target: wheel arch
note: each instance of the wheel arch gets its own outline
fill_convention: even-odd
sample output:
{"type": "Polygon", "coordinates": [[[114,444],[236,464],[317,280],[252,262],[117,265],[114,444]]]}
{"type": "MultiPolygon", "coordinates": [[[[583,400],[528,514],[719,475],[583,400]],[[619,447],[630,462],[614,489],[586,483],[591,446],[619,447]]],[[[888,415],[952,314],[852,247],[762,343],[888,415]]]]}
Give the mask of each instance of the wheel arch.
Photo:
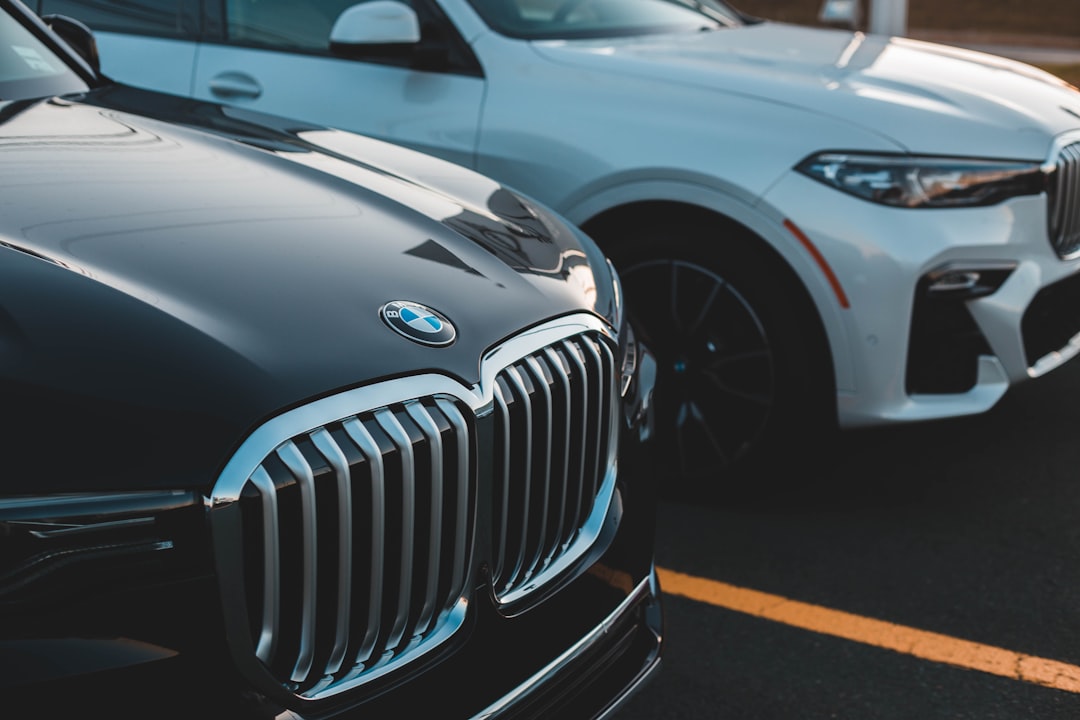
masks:
{"type": "Polygon", "coordinates": [[[735,200],[711,206],[674,198],[638,198],[598,209],[589,216],[574,220],[608,254],[617,259],[619,238],[646,220],[669,219],[673,224],[693,223],[705,228],[715,228],[717,237],[723,237],[725,232],[735,233],[750,240],[758,259],[779,275],[800,301],[792,306],[802,313],[815,339],[815,346],[820,355],[824,380],[831,381],[833,397],[837,390],[853,387],[852,376],[844,312],[827,280],[806,251],[783,225],[783,217],[777,212],[775,220],[735,200]]]}

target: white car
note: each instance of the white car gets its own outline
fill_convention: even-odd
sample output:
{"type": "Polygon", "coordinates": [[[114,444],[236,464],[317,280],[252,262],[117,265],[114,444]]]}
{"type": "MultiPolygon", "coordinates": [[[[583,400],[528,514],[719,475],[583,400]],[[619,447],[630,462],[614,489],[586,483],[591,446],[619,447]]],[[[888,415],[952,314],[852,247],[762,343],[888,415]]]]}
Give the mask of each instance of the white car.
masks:
{"type": "Polygon", "coordinates": [[[37,10],[73,15],[97,31],[104,73],[120,81],[358,131],[425,151],[479,170],[555,208],[593,236],[618,266],[632,307],[661,362],[656,404],[659,426],[681,463],[672,476],[713,479],[763,460],[793,457],[823,429],[946,418],[987,411],[1015,382],[1046,374],[1078,353],[1080,334],[1080,91],[1041,70],[1001,58],[907,39],[762,22],[716,0],[261,0],[200,3],[189,0],[40,0],[37,10]]]}

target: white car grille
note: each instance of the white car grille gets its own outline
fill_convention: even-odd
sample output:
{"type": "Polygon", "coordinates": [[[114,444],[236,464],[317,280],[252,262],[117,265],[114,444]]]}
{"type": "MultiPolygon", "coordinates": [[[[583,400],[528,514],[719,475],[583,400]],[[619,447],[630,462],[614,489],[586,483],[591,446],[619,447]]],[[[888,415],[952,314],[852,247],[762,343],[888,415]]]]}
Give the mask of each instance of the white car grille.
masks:
{"type": "Polygon", "coordinates": [[[1048,225],[1049,236],[1056,252],[1061,258],[1070,258],[1080,252],[1080,143],[1073,143],[1063,148],[1057,157],[1056,168],[1051,180],[1048,225]]]}

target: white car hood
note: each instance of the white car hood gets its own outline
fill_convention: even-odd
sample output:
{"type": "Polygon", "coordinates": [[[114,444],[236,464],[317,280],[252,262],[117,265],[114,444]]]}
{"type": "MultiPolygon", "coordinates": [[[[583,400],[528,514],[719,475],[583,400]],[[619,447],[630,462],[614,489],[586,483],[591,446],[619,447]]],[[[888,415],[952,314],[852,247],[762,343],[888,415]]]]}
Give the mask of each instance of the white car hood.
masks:
{"type": "Polygon", "coordinates": [[[1001,157],[1037,160],[1046,159],[1053,136],[1080,127],[1080,93],[1052,75],[1027,65],[991,55],[913,40],[768,22],[744,27],[675,35],[655,35],[599,40],[537,42],[534,49],[549,60],[597,72],[629,74],[668,86],[698,87],[773,103],[825,115],[863,126],[896,142],[898,149],[918,153],[1001,157]]]}

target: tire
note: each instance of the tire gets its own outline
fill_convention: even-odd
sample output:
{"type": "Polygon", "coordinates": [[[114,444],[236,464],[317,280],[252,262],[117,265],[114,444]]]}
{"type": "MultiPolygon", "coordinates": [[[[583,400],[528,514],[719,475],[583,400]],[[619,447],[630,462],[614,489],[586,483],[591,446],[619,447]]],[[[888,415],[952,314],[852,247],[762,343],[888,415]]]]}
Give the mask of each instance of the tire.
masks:
{"type": "Polygon", "coordinates": [[[655,354],[660,368],[654,398],[657,450],[669,471],[666,486],[669,490],[730,494],[796,488],[813,468],[805,467],[836,429],[836,397],[831,362],[823,330],[812,302],[794,274],[772,249],[740,227],[714,220],[675,223],[641,218],[611,236],[597,229],[595,236],[614,240],[603,244],[620,274],[630,315],[635,319],[641,338],[655,354]]]}

